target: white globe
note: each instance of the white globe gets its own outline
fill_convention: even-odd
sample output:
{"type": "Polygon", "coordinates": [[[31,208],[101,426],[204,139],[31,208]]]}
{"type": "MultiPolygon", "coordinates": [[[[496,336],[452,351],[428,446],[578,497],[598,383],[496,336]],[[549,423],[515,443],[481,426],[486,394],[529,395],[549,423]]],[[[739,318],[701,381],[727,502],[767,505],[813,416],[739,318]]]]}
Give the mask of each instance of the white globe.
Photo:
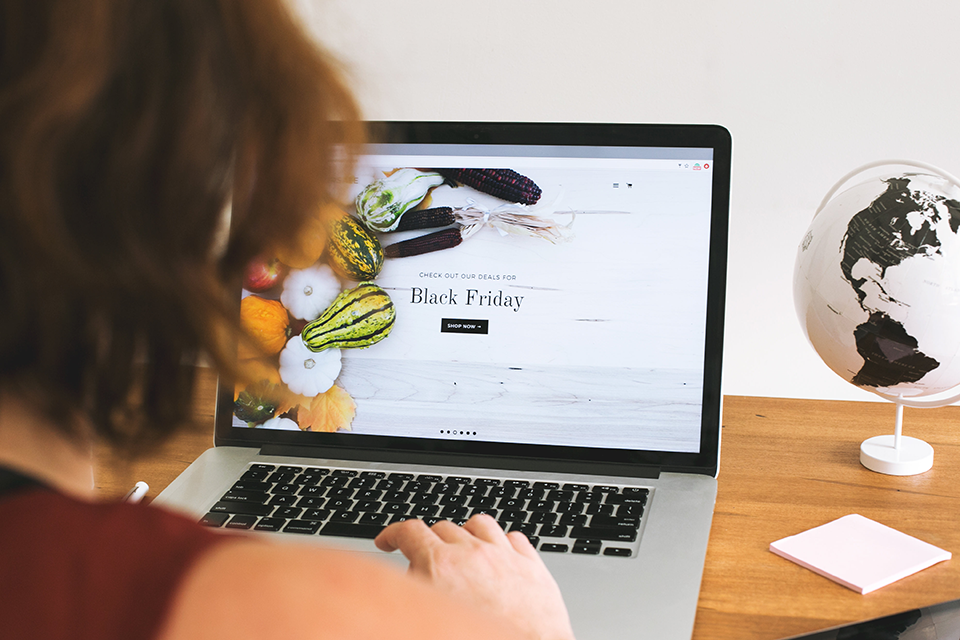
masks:
{"type": "Polygon", "coordinates": [[[898,173],[865,181],[834,196],[815,217],[798,249],[794,277],[795,303],[800,322],[811,344],[829,367],[848,382],[888,398],[921,398],[952,390],[960,385],[960,188],[944,177],[923,173],[898,173]]]}

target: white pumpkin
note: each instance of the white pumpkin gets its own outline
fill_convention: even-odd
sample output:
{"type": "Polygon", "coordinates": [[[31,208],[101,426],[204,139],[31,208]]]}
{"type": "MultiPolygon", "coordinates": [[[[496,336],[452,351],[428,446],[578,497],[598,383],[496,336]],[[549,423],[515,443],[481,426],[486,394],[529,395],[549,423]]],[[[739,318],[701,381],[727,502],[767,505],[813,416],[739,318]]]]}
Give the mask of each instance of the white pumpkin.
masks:
{"type": "Polygon", "coordinates": [[[325,264],[319,263],[305,269],[291,270],[284,281],[280,301],[293,317],[308,321],[316,319],[333,301],[341,291],[341,284],[331,268],[325,264]]]}
{"type": "Polygon", "coordinates": [[[319,352],[314,352],[308,349],[299,336],[293,336],[281,352],[279,358],[279,372],[281,379],[292,392],[308,397],[314,397],[319,394],[324,393],[332,387],[341,370],[341,353],[339,349],[329,349],[319,352]]]}

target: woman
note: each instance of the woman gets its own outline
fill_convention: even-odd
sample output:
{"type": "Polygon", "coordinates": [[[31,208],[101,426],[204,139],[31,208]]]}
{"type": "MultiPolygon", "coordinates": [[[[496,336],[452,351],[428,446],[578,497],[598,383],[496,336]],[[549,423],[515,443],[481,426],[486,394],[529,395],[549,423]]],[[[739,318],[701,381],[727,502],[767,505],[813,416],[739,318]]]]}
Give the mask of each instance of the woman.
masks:
{"type": "Polygon", "coordinates": [[[20,638],[511,637],[571,638],[570,624],[557,588],[534,550],[520,533],[505,535],[490,517],[475,517],[461,528],[444,521],[429,529],[419,520],[391,525],[376,540],[382,550],[400,549],[412,562],[407,575],[354,555],[217,534],[155,508],[93,501],[90,449],[103,443],[126,455],[148,451],[188,418],[193,362],[202,356],[233,375],[227,344],[235,343],[240,329],[225,294],[252,256],[292,235],[337,185],[334,144],[346,149],[361,139],[356,108],[329,61],[319,54],[277,0],[6,0],[0,7],[0,482],[0,613],[4,636],[20,638]]]}

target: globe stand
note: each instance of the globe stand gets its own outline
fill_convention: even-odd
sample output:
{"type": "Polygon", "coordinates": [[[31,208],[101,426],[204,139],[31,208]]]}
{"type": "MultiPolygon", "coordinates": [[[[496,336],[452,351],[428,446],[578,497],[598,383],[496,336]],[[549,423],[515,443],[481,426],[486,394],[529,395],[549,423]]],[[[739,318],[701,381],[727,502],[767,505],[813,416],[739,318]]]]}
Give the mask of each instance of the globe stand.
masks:
{"type": "Polygon", "coordinates": [[[904,476],[920,474],[932,468],[934,453],[932,446],[922,440],[902,435],[903,404],[897,400],[895,431],[893,435],[875,436],[864,441],[860,448],[860,461],[863,466],[873,471],[889,475],[904,476]]]}

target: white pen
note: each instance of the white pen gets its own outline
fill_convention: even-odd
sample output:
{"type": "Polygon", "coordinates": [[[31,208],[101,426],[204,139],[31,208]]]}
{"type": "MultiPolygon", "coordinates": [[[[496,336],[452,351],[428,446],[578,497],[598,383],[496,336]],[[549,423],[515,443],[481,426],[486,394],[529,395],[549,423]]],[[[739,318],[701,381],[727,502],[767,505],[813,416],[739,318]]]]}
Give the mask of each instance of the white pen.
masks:
{"type": "Polygon", "coordinates": [[[138,481],[130,491],[124,496],[123,501],[130,503],[138,503],[146,494],[150,487],[144,481],[138,481]]]}

